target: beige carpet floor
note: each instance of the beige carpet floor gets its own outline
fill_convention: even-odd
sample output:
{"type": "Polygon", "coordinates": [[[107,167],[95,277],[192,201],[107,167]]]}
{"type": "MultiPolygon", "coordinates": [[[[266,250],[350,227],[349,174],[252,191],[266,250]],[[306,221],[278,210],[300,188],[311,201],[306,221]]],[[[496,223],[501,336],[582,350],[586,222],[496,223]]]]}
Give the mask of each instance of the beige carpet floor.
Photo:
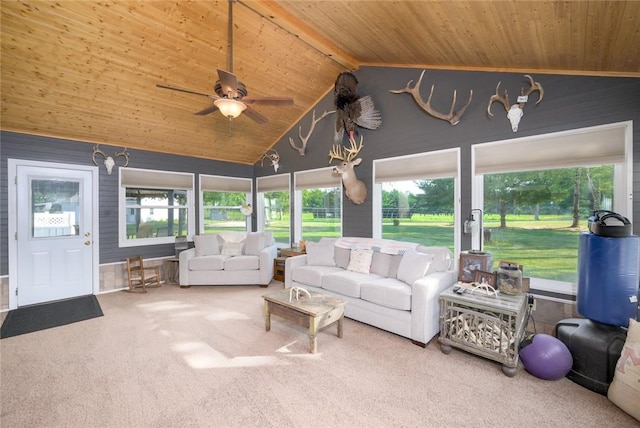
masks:
{"type": "Polygon", "coordinates": [[[119,292],[98,296],[105,317],[20,336],[0,340],[0,427],[411,427],[415,426],[462,427],[632,427],[640,425],[605,398],[566,379],[546,381],[535,378],[520,367],[516,378],[504,376],[498,364],[458,350],[444,356],[435,340],[424,350],[406,339],[351,320],[345,320],[344,339],[337,338],[335,326],[324,331],[318,337],[318,354],[309,354],[306,332],[272,316],[271,332],[264,331],[262,294],[283,287],[281,282],[273,282],[268,289],[250,286],[180,288],[169,284],[141,295],[119,292]]]}

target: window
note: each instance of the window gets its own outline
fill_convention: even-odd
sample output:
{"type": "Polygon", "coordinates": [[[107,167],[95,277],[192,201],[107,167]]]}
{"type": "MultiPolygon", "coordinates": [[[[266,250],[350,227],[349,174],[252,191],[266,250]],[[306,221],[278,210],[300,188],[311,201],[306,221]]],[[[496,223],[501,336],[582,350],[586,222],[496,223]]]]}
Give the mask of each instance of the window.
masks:
{"type": "Polygon", "coordinates": [[[282,248],[288,247],[291,243],[290,228],[290,174],[280,174],[276,175],[263,177],[258,177],[256,181],[257,195],[257,212],[258,230],[263,231],[271,231],[278,246],[282,248]]]}
{"type": "Polygon", "coordinates": [[[190,235],[194,234],[193,219],[193,174],[149,170],[129,168],[120,168],[119,217],[119,236],[120,246],[130,246],[174,243],[176,236],[190,235]]]}
{"type": "Polygon", "coordinates": [[[334,175],[332,167],[318,169],[299,172],[295,172],[296,222],[296,239],[318,241],[323,237],[340,237],[342,228],[342,184],[339,176],[334,175]]]}
{"type": "Polygon", "coordinates": [[[456,254],[459,233],[455,219],[457,210],[456,197],[459,193],[458,180],[459,149],[452,149],[384,159],[374,160],[374,201],[373,236],[418,243],[423,245],[447,247],[456,254]]]}
{"type": "Polygon", "coordinates": [[[251,203],[252,180],[245,178],[237,178],[220,176],[200,175],[201,200],[200,223],[200,233],[213,233],[232,230],[239,231],[251,230],[251,215],[245,215],[239,210],[242,206],[251,203]]]}
{"type": "Polygon", "coordinates": [[[531,278],[531,288],[547,293],[574,294],[577,280],[578,238],[581,232],[588,231],[587,220],[593,209],[608,209],[629,217],[631,213],[631,137],[631,123],[627,122],[493,143],[479,144],[472,148],[475,172],[473,197],[475,205],[484,209],[484,249],[492,253],[494,262],[501,260],[516,261],[524,266],[524,274],[531,278]]]}

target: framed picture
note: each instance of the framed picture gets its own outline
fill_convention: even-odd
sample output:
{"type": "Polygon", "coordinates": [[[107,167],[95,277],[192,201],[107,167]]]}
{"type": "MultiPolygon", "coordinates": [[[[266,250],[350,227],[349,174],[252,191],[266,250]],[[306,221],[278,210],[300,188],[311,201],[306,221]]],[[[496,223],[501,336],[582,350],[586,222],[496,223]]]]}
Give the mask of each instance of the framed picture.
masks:
{"type": "Polygon", "coordinates": [[[475,272],[479,270],[487,272],[491,269],[492,259],[490,255],[486,254],[481,254],[461,253],[459,261],[459,271],[458,282],[473,282],[475,279],[475,272]]]}
{"type": "Polygon", "coordinates": [[[476,270],[474,276],[474,282],[478,283],[479,284],[485,283],[495,288],[496,284],[496,277],[495,273],[480,270],[476,270]]]}

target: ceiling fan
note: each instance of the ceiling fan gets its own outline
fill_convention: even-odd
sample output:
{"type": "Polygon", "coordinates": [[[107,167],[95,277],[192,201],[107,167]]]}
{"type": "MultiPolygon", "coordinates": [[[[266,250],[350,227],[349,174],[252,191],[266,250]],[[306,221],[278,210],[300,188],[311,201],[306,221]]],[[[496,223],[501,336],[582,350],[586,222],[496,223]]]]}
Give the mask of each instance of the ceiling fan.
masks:
{"type": "Polygon", "coordinates": [[[247,96],[248,93],[246,87],[233,73],[233,4],[235,0],[229,0],[229,71],[217,69],[219,80],[215,83],[214,88],[215,94],[210,94],[197,91],[159,83],[155,86],[162,88],[198,95],[205,96],[214,100],[214,104],[194,114],[199,115],[206,115],[220,109],[221,113],[230,120],[239,116],[243,112],[251,119],[260,124],[268,122],[268,119],[257,111],[251,108],[248,104],[256,104],[278,106],[286,106],[293,105],[293,99],[288,97],[255,97],[247,96]]]}

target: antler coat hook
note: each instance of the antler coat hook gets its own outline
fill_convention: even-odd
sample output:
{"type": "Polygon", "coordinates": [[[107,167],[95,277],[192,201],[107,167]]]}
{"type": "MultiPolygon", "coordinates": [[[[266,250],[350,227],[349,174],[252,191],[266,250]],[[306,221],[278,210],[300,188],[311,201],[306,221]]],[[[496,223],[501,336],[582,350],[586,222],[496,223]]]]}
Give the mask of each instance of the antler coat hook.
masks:
{"type": "Polygon", "coordinates": [[[125,164],[122,166],[127,167],[129,160],[129,154],[125,147],[122,152],[118,152],[112,157],[108,155],[99,149],[99,145],[96,145],[93,149],[93,154],[92,158],[94,163],[97,167],[98,164],[96,160],[96,155],[98,154],[103,156],[104,160],[104,164],[106,168],[109,175],[111,175],[113,167],[115,164],[115,160],[120,157],[125,157],[125,164]]]}

